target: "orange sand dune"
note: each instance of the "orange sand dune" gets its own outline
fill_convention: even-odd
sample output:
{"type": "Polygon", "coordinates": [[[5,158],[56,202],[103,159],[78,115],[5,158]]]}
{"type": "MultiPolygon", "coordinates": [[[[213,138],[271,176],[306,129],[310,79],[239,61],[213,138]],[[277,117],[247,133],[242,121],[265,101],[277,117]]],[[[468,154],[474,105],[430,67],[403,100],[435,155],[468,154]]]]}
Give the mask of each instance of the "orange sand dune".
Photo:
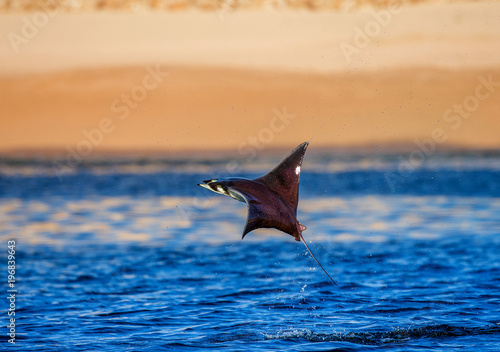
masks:
{"type": "Polygon", "coordinates": [[[74,71],[5,78],[0,79],[0,95],[3,99],[0,136],[0,150],[38,149],[71,150],[85,153],[90,149],[101,152],[112,150],[158,150],[173,151],[199,149],[259,150],[268,147],[291,146],[308,139],[315,133],[314,142],[318,145],[344,146],[379,145],[422,142],[431,139],[443,147],[500,148],[500,70],[478,70],[458,71],[419,68],[375,73],[299,74],[227,69],[189,68],[150,65],[143,67],[74,71]]]}

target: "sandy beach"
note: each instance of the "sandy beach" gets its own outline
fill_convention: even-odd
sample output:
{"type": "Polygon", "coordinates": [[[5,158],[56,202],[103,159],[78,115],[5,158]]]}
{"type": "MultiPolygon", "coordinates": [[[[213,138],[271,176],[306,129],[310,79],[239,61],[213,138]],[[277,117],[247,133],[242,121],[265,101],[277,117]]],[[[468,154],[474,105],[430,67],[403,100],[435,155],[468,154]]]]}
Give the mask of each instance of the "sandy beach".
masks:
{"type": "MultiPolygon", "coordinates": [[[[99,151],[126,149],[169,150],[198,149],[236,149],[243,145],[255,145],[259,149],[265,146],[284,146],[310,139],[313,134],[316,145],[351,146],[398,144],[411,144],[418,139],[432,138],[432,130],[438,127],[445,131],[447,138],[443,146],[481,148],[499,147],[499,122],[500,100],[493,95],[500,94],[500,88],[495,86],[490,99],[478,100],[477,110],[468,112],[468,118],[460,118],[460,114],[447,112],[457,104],[472,104],[476,87],[490,77],[500,77],[500,71],[478,70],[461,71],[429,69],[402,69],[388,72],[348,74],[300,74],[263,72],[223,69],[160,67],[160,72],[166,72],[156,87],[148,92],[142,82],[156,66],[133,68],[75,71],[29,76],[29,85],[26,77],[3,78],[0,94],[8,104],[3,109],[5,116],[22,116],[23,118],[2,119],[1,145],[3,149],[37,149],[40,145],[52,150],[68,146],[76,148],[80,141],[91,140],[99,151]],[[102,137],[87,137],[98,128],[102,137]]],[[[482,88],[480,93],[489,94],[488,88],[482,88]]]]}
{"type": "Polygon", "coordinates": [[[91,13],[81,14],[55,13],[33,31],[30,39],[22,35],[35,20],[32,14],[2,14],[1,29],[7,39],[0,44],[0,94],[2,101],[0,116],[0,153],[49,150],[64,153],[69,149],[95,152],[152,150],[170,152],[193,150],[230,150],[237,152],[249,147],[260,149],[295,145],[314,136],[316,146],[405,146],[411,148],[428,142],[443,148],[500,148],[500,45],[500,29],[496,23],[500,10],[499,2],[464,3],[454,4],[428,4],[387,9],[361,9],[356,11],[311,13],[302,11],[203,13],[193,11],[155,14],[91,13]]]}

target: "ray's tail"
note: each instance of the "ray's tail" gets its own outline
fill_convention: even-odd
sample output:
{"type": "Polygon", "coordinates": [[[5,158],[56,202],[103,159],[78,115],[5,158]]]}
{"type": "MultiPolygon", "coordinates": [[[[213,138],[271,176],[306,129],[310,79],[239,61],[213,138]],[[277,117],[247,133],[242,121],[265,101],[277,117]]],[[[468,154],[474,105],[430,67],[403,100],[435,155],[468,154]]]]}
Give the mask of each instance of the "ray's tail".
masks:
{"type": "Polygon", "coordinates": [[[316,258],[308,246],[301,233],[300,234],[300,238],[301,240],[304,244],[310,254],[319,266],[329,278],[337,287],[337,284],[323,267],[320,263],[316,258]]]}

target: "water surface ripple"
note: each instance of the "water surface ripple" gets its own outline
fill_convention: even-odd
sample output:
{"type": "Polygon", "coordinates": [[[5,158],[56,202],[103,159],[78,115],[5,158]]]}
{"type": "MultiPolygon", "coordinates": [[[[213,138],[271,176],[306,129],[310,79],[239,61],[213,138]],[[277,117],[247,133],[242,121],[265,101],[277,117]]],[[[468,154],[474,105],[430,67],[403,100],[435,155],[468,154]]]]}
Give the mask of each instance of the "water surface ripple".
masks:
{"type": "MultiPolygon", "coordinates": [[[[119,170],[120,163],[88,165],[60,179],[36,163],[0,162],[0,244],[15,238],[17,291],[16,309],[16,351],[189,351],[200,349],[236,351],[362,351],[373,350],[408,351],[500,351],[500,172],[498,155],[452,156],[439,154],[391,186],[386,177],[396,174],[398,156],[378,156],[367,165],[363,158],[345,157],[341,164],[312,157],[304,162],[298,217],[308,228],[303,234],[316,255],[340,286],[334,287],[301,245],[290,236],[272,230],[258,231],[240,240],[247,207],[231,199],[212,194],[194,186],[196,182],[215,176],[209,162],[191,169],[177,160],[177,166],[155,160],[126,164],[126,172],[119,170]]],[[[1,304],[3,326],[7,323],[8,300],[1,304]]],[[[242,168],[243,175],[259,175],[260,170],[242,168]]],[[[4,328],[1,351],[8,347],[4,328]]],[[[264,159],[262,169],[275,161],[264,159]]]]}

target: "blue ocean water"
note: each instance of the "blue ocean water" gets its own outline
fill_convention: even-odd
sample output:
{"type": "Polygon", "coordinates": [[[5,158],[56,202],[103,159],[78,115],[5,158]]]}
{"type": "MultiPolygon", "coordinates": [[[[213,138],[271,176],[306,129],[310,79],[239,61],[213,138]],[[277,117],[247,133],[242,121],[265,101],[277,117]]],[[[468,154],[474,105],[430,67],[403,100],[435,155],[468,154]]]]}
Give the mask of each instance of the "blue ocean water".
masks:
{"type": "Polygon", "coordinates": [[[287,153],[258,156],[255,160],[216,158],[161,159],[156,157],[97,159],[80,164],[58,178],[49,160],[5,158],[0,160],[0,244],[3,248],[4,294],[7,298],[7,240],[15,240],[16,282],[15,345],[8,343],[8,299],[1,304],[0,350],[43,351],[186,351],[208,349],[234,351],[356,351],[379,350],[402,351],[500,351],[500,152],[436,153],[412,164],[408,154],[366,153],[314,153],[311,146],[303,163],[298,218],[307,228],[304,235],[314,253],[340,286],[333,286],[301,244],[288,235],[272,230],[257,231],[240,240],[246,216],[246,205],[195,186],[202,180],[225,176],[256,177],[266,172],[287,153]]]}

